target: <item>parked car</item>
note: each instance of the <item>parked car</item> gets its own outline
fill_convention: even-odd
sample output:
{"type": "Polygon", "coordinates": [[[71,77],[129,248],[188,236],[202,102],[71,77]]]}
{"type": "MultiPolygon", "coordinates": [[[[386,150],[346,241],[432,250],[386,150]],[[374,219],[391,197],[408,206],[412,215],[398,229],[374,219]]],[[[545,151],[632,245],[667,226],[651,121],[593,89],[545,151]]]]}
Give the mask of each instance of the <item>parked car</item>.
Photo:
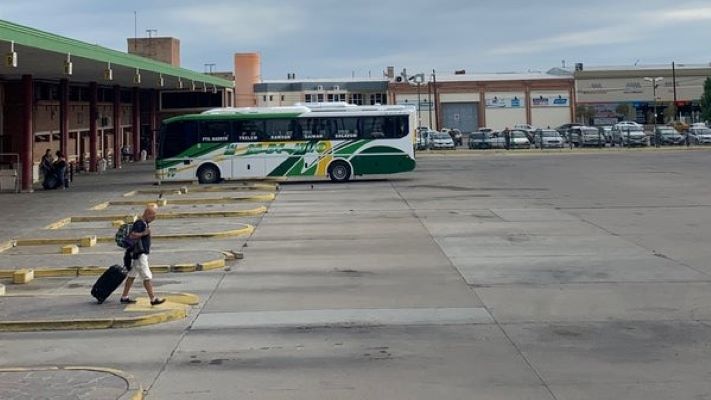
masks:
{"type": "Polygon", "coordinates": [[[521,130],[509,130],[510,139],[509,148],[514,149],[520,148],[531,149],[531,143],[528,137],[528,132],[521,130]]]}
{"type": "Polygon", "coordinates": [[[619,145],[620,146],[646,146],[649,144],[647,135],[646,135],[642,126],[636,123],[632,124],[622,122],[613,126],[612,131],[612,137],[611,146],[619,145]]]}
{"type": "Polygon", "coordinates": [[[491,136],[489,132],[476,131],[469,135],[468,144],[468,149],[488,149],[492,148],[492,141],[491,136]]]}
{"type": "Polygon", "coordinates": [[[651,144],[655,146],[658,142],[661,145],[681,145],[685,143],[685,136],[681,135],[674,127],[670,126],[657,126],[655,133],[651,138],[651,144]]]}
{"type": "Polygon", "coordinates": [[[574,147],[595,146],[605,146],[605,140],[604,136],[597,128],[588,126],[578,126],[570,128],[569,133],[569,141],[574,147]]]}
{"type": "Polygon", "coordinates": [[[455,149],[454,142],[449,134],[440,132],[435,132],[432,136],[431,149],[455,149]]]}
{"type": "Polygon", "coordinates": [[[568,123],[559,126],[555,129],[559,132],[562,137],[567,139],[567,134],[569,129],[576,126],[581,126],[584,124],[576,123],[568,123]]]}
{"type": "Polygon", "coordinates": [[[515,124],[513,127],[514,130],[521,130],[526,131],[530,141],[533,141],[533,135],[536,130],[537,129],[533,126],[529,124],[515,124]]]}
{"type": "Polygon", "coordinates": [[[537,129],[534,133],[533,137],[534,141],[534,146],[537,148],[560,148],[564,147],[565,143],[563,139],[560,135],[558,131],[551,129],[537,129]]]}
{"type": "Polygon", "coordinates": [[[463,137],[462,132],[458,129],[453,129],[443,128],[441,132],[444,133],[448,133],[454,142],[456,147],[457,146],[461,146],[463,143],[463,137]]]}
{"type": "Polygon", "coordinates": [[[605,139],[606,143],[610,144],[611,143],[612,135],[612,126],[602,126],[598,127],[598,129],[603,135],[605,139]]]}
{"type": "Polygon", "coordinates": [[[707,144],[711,144],[711,128],[701,127],[695,127],[691,126],[688,133],[690,142],[697,145],[707,144]]]}

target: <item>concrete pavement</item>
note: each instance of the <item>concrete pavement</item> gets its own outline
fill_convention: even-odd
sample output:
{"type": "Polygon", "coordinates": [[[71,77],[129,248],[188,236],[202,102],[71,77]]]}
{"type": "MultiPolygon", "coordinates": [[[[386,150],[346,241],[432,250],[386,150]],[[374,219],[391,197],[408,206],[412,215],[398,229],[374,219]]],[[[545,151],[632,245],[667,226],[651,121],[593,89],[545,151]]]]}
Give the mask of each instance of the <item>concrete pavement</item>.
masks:
{"type": "MultiPolygon", "coordinates": [[[[256,231],[241,244],[246,258],[226,271],[166,276],[161,290],[186,291],[191,287],[202,299],[186,320],[132,330],[86,331],[79,338],[69,332],[2,333],[0,340],[12,340],[13,348],[0,348],[0,363],[100,365],[129,372],[143,385],[148,399],[304,399],[323,398],[356,399],[384,398],[395,399],[699,399],[711,394],[709,358],[711,346],[711,273],[704,238],[711,236],[708,223],[711,207],[707,168],[711,153],[703,151],[683,152],[617,151],[559,155],[434,155],[420,158],[416,172],[386,179],[360,180],[342,186],[325,182],[285,183],[265,216],[255,219],[256,231]]],[[[90,277],[79,277],[61,281],[65,290],[82,290],[69,285],[89,285],[90,277]]]]}

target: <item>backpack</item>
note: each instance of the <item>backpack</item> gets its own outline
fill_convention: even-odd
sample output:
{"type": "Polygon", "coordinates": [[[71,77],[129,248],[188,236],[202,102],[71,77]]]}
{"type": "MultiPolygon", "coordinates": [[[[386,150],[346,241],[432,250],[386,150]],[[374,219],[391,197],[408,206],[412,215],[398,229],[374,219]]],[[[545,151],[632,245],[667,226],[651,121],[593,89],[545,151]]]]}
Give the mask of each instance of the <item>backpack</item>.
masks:
{"type": "Polygon", "coordinates": [[[133,223],[123,223],[119,228],[115,236],[115,241],[118,246],[125,249],[131,249],[135,244],[135,240],[131,239],[129,235],[132,231],[133,227],[133,223]]]}

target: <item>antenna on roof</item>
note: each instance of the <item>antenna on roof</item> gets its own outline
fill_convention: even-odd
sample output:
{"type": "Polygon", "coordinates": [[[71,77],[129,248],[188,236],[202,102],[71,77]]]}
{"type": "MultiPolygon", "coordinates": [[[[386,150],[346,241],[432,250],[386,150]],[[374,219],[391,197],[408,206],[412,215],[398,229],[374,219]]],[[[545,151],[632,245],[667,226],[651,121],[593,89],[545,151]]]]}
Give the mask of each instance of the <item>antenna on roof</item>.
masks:
{"type": "Polygon", "coordinates": [[[640,61],[638,58],[634,63],[634,67],[638,67],[637,66],[640,61]]]}

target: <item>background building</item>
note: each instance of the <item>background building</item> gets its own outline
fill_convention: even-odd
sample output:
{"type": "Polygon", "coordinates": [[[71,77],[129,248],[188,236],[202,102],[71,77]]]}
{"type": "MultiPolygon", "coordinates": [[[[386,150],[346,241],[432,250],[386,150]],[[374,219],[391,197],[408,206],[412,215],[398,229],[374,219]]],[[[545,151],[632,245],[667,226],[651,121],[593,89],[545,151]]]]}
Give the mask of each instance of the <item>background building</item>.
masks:
{"type": "MultiPolygon", "coordinates": [[[[459,74],[431,77],[419,89],[421,125],[436,128],[456,128],[464,132],[470,132],[482,127],[501,129],[518,124],[529,124],[538,127],[552,127],[571,122],[574,116],[573,77],[538,73],[522,74],[459,74]]],[[[418,104],[418,88],[404,79],[400,82],[394,81],[390,83],[389,90],[392,101],[397,104],[418,104]]]]}
{"type": "Polygon", "coordinates": [[[589,106],[593,109],[593,123],[600,125],[612,124],[622,119],[631,119],[644,124],[653,124],[654,92],[652,83],[643,78],[663,78],[656,90],[658,107],[657,124],[680,118],[687,122],[698,122],[700,113],[699,101],[702,95],[704,82],[711,74],[711,65],[692,65],[676,64],[674,70],[671,65],[651,65],[620,67],[584,67],[580,64],[575,73],[576,97],[578,104],[589,106]]]}
{"type": "Polygon", "coordinates": [[[330,102],[347,102],[351,104],[360,105],[388,104],[388,79],[310,79],[298,80],[291,74],[292,79],[263,81],[254,85],[255,102],[257,106],[287,106],[299,103],[330,102]]]}

